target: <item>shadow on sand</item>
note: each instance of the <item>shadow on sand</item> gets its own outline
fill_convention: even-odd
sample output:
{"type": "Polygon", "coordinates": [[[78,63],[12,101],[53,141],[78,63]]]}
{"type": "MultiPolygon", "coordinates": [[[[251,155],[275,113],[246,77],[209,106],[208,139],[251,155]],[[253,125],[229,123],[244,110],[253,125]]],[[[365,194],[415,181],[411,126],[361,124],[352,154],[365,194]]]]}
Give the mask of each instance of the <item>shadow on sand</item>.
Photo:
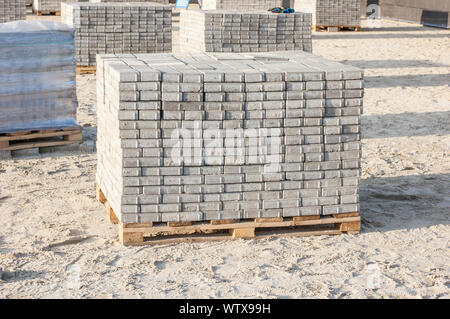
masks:
{"type": "Polygon", "coordinates": [[[396,114],[368,115],[363,114],[361,118],[362,132],[362,138],[387,138],[405,136],[445,135],[450,134],[450,112],[445,112],[404,113],[396,114]],[[370,127],[370,129],[365,129],[365,127],[370,127]]]}
{"type": "Polygon", "coordinates": [[[450,188],[450,174],[436,174],[434,175],[412,175],[397,177],[376,178],[362,179],[360,190],[360,203],[361,201],[360,213],[363,221],[362,224],[362,232],[383,232],[400,229],[412,229],[432,226],[433,225],[448,225],[450,221],[450,198],[447,193],[450,188]]]}

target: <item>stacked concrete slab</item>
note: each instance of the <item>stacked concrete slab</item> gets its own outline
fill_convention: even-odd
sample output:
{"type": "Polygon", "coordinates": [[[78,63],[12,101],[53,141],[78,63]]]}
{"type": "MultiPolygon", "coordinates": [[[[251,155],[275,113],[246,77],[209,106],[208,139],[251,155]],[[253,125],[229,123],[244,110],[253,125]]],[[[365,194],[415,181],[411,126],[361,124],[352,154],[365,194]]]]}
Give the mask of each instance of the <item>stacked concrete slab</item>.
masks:
{"type": "Polygon", "coordinates": [[[349,26],[353,27],[360,26],[361,0],[295,0],[295,4],[294,7],[295,11],[307,12],[312,13],[312,24],[315,26],[349,26]]]}
{"type": "Polygon", "coordinates": [[[227,10],[237,10],[241,11],[252,10],[266,10],[283,5],[281,0],[243,0],[245,1],[239,0],[202,0],[202,9],[207,10],[218,10],[222,9],[227,10]]]}
{"type": "Polygon", "coordinates": [[[358,187],[360,172],[360,115],[362,110],[363,74],[361,70],[324,59],[302,51],[279,52],[239,54],[230,53],[160,54],[136,55],[99,55],[97,78],[98,116],[98,156],[97,181],[121,222],[193,221],[336,214],[359,211],[358,187]]]}
{"type": "Polygon", "coordinates": [[[172,12],[170,6],[151,2],[143,3],[128,3],[62,3],[62,16],[63,22],[75,28],[76,59],[79,66],[88,66],[95,65],[96,59],[96,54],[105,53],[143,53],[172,52],[172,12]]]}
{"type": "Polygon", "coordinates": [[[227,10],[193,11],[186,10],[180,12],[180,48],[184,51],[227,52],[258,52],[294,50],[312,51],[311,27],[311,13],[277,14],[264,11],[254,11],[246,13],[235,12],[227,10]]]}
{"type": "Polygon", "coordinates": [[[25,20],[26,10],[25,0],[0,0],[0,23],[4,23],[12,21],[21,20],[25,20]]]}

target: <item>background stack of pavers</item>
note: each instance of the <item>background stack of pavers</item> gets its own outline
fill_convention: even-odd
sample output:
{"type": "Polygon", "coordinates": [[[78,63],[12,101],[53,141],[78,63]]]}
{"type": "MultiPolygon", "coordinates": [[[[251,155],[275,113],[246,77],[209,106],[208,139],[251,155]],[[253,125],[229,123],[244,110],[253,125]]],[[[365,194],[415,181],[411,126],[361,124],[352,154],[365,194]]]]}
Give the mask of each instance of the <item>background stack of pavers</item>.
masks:
{"type": "Polygon", "coordinates": [[[76,59],[79,66],[90,66],[96,64],[96,54],[103,53],[145,53],[172,52],[172,12],[170,6],[150,2],[146,3],[62,3],[62,16],[63,22],[75,28],[76,59]]]}
{"type": "Polygon", "coordinates": [[[25,20],[26,10],[25,0],[0,0],[0,23],[4,23],[12,21],[21,20],[25,20]]]}
{"type": "Polygon", "coordinates": [[[312,24],[315,26],[360,26],[360,22],[361,0],[295,0],[295,3],[294,7],[295,11],[307,12],[312,13],[312,24]]]}
{"type": "Polygon", "coordinates": [[[65,0],[33,0],[33,10],[34,12],[39,11],[46,13],[47,12],[57,12],[61,11],[61,3],[64,2],[74,2],[70,0],[69,1],[65,0]]]}
{"type": "Polygon", "coordinates": [[[97,181],[121,222],[190,221],[334,214],[359,211],[358,187],[360,172],[360,114],[362,110],[363,75],[361,70],[334,62],[300,51],[240,54],[234,53],[160,54],[138,55],[100,55],[97,74],[98,118],[98,160],[97,181]],[[237,136],[268,136],[257,141],[251,138],[243,140],[230,138],[230,134],[237,136]],[[192,138],[189,143],[181,144],[178,135],[192,138]],[[254,145],[258,145],[258,156],[252,157],[254,145]]]}
{"type": "Polygon", "coordinates": [[[225,52],[258,52],[294,50],[312,51],[311,27],[311,13],[276,14],[265,11],[254,11],[246,13],[235,12],[226,10],[196,11],[185,10],[180,12],[180,47],[182,51],[225,52]]]}
{"type": "Polygon", "coordinates": [[[244,11],[249,10],[267,10],[272,8],[282,6],[282,0],[252,0],[254,1],[248,0],[202,0],[202,9],[207,10],[214,10],[219,9],[244,11]]]}

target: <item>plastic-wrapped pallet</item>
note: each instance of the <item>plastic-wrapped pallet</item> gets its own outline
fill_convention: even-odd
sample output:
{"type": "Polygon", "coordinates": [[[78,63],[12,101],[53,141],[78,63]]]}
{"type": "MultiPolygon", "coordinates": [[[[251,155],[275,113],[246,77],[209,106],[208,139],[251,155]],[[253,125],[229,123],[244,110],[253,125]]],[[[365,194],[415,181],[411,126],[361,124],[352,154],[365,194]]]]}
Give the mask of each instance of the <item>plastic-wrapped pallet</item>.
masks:
{"type": "Polygon", "coordinates": [[[279,51],[266,53],[227,53],[100,55],[97,67],[98,129],[97,147],[98,151],[97,181],[103,193],[122,223],[186,221],[330,215],[359,211],[360,143],[359,125],[363,94],[363,73],[360,69],[335,62],[301,51],[279,51]]]}
{"type": "Polygon", "coordinates": [[[115,3],[62,3],[62,18],[63,22],[75,28],[76,61],[78,66],[92,66],[96,64],[96,55],[108,53],[145,53],[172,52],[172,11],[171,6],[150,2],[135,2],[115,3]]]}
{"type": "Polygon", "coordinates": [[[302,50],[308,52],[312,52],[311,25],[311,13],[276,14],[266,11],[253,11],[244,13],[227,10],[221,10],[193,11],[185,10],[180,12],[180,47],[182,51],[225,52],[261,52],[285,50],[302,50]]]}
{"type": "Polygon", "coordinates": [[[282,0],[202,0],[202,9],[207,10],[218,10],[222,9],[227,10],[245,11],[248,10],[267,10],[276,7],[280,7],[282,4],[282,0]]]}
{"type": "Polygon", "coordinates": [[[20,21],[0,24],[0,133],[6,132],[68,127],[76,125],[76,107],[77,109],[73,30],[66,25],[47,21],[20,21]]]}
{"type": "Polygon", "coordinates": [[[294,7],[295,11],[307,12],[312,13],[312,22],[313,26],[329,26],[356,27],[360,26],[361,6],[361,0],[295,0],[295,4],[294,7]]]}
{"type": "Polygon", "coordinates": [[[0,23],[4,23],[12,21],[23,20],[25,20],[26,13],[26,9],[25,0],[0,0],[0,23]]]}

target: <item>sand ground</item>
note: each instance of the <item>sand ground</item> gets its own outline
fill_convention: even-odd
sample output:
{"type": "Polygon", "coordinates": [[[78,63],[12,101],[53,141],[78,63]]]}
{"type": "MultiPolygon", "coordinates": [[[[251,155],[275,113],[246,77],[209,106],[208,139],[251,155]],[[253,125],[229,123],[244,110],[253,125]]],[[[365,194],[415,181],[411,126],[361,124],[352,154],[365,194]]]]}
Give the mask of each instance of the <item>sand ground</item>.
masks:
{"type": "Polygon", "coordinates": [[[176,244],[153,247],[124,247],[118,243],[117,226],[108,223],[103,206],[95,200],[95,181],[96,155],[94,150],[96,131],[95,75],[84,75],[77,78],[79,104],[78,120],[83,129],[85,141],[81,148],[68,147],[58,151],[0,161],[0,266],[3,270],[0,292],[0,298],[144,298],[229,297],[318,298],[450,298],[450,224],[450,160],[450,31],[381,20],[378,29],[355,32],[314,34],[314,53],[331,59],[364,68],[366,81],[365,108],[362,118],[363,150],[361,197],[362,234],[356,235],[235,241],[191,244],[176,244]]]}

